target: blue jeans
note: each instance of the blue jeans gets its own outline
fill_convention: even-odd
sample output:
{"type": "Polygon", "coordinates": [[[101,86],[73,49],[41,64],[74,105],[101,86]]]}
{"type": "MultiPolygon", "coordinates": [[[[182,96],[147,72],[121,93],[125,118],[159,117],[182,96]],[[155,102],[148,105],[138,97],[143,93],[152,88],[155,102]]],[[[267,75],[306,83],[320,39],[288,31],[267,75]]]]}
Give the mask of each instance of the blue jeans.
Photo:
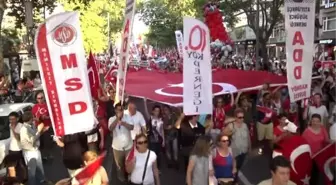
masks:
{"type": "Polygon", "coordinates": [[[43,184],[43,182],[45,179],[43,165],[40,151],[38,150],[34,150],[30,151],[23,151],[23,155],[28,169],[28,185],[38,185],[43,184]]]}

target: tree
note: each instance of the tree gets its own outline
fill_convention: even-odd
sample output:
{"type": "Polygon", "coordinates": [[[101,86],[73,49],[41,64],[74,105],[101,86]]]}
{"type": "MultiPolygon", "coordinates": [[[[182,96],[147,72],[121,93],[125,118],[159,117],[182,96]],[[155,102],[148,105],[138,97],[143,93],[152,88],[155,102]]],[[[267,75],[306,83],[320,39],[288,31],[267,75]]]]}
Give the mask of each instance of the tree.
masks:
{"type": "MultiPolygon", "coordinates": [[[[259,6],[260,10],[259,11],[259,15],[256,11],[256,6],[257,0],[225,0],[220,2],[220,9],[223,10],[223,14],[225,17],[225,22],[229,23],[232,28],[238,20],[236,15],[242,13],[246,14],[248,26],[253,30],[256,36],[259,40],[260,46],[261,56],[263,59],[263,61],[268,61],[267,50],[266,46],[276,24],[284,21],[283,15],[280,10],[284,4],[284,0],[275,0],[271,1],[267,0],[260,0],[259,6]],[[257,16],[259,16],[259,26],[257,20],[257,16]]],[[[205,0],[195,0],[195,7],[201,7],[201,3],[202,4],[206,3],[205,0]]]]}
{"type": "Polygon", "coordinates": [[[75,10],[80,12],[81,16],[80,15],[81,27],[82,35],[86,52],[92,51],[93,52],[101,52],[107,49],[108,41],[108,32],[112,33],[112,41],[115,37],[114,36],[119,32],[122,26],[122,21],[124,16],[124,12],[125,0],[117,0],[113,1],[105,0],[96,0],[84,5],[75,1],[70,3],[65,1],[63,3],[65,9],[70,11],[75,10]],[[107,27],[108,23],[108,14],[110,14],[110,31],[107,27]]]}
{"type": "Polygon", "coordinates": [[[1,35],[3,43],[4,55],[17,52],[19,51],[19,46],[20,48],[21,41],[18,35],[18,33],[16,29],[2,29],[2,33],[1,35]]]}
{"type": "MultiPolygon", "coordinates": [[[[23,23],[24,23],[25,17],[24,0],[0,0],[0,73],[2,73],[4,68],[3,67],[3,53],[4,49],[3,47],[4,43],[3,38],[5,38],[1,36],[2,30],[2,23],[5,12],[6,10],[10,11],[8,13],[9,16],[13,16],[16,18],[16,22],[17,28],[21,28],[23,23]]],[[[45,8],[48,10],[52,11],[54,8],[57,1],[53,0],[31,0],[33,4],[33,9],[34,17],[36,20],[41,17],[42,9],[45,8]]],[[[85,4],[89,4],[91,0],[76,0],[74,1],[79,2],[85,4]]],[[[68,0],[70,2],[74,0],[69,0],[68,0]]]]}
{"type": "Polygon", "coordinates": [[[146,36],[149,44],[162,48],[172,47],[176,45],[174,31],[183,29],[183,16],[195,16],[196,12],[192,0],[179,1],[165,0],[148,0],[140,3],[138,10],[141,19],[149,28],[149,32],[146,36]]]}

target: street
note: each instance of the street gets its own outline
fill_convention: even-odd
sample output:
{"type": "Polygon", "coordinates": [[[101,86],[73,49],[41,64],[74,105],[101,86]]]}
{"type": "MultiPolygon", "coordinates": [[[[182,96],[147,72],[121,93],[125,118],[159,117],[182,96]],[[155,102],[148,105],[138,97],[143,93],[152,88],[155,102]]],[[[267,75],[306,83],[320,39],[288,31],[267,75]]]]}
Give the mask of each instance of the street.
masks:
{"type": "MultiPolygon", "coordinates": [[[[243,173],[239,173],[240,185],[254,185],[258,183],[262,180],[270,177],[269,166],[269,162],[265,156],[262,156],[251,154],[247,159],[242,169],[243,173]]],[[[68,177],[67,171],[63,164],[61,154],[61,150],[55,145],[53,148],[54,159],[51,161],[44,162],[45,173],[48,180],[52,181],[54,183],[64,178],[68,177]]],[[[180,170],[178,171],[171,169],[166,168],[164,160],[161,171],[161,185],[183,185],[185,181],[185,174],[183,171],[183,162],[180,162],[180,170]]],[[[108,151],[104,162],[104,166],[109,176],[110,184],[113,185],[124,185],[117,180],[116,173],[116,168],[113,159],[113,155],[110,147],[108,147],[110,151],[108,151]]],[[[110,146],[111,138],[109,136],[106,145],[110,146]]]]}

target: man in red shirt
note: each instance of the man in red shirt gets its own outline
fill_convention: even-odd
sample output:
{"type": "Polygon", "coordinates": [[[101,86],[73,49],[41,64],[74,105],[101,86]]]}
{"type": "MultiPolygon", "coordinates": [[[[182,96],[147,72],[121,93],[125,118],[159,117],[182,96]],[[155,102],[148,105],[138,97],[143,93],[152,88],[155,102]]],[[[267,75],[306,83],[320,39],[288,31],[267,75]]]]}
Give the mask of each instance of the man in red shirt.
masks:
{"type": "Polygon", "coordinates": [[[43,122],[44,124],[43,132],[40,138],[41,145],[40,146],[40,150],[44,152],[42,153],[45,154],[43,158],[45,160],[52,159],[51,150],[53,143],[52,138],[53,130],[51,126],[51,121],[48,110],[48,107],[45,100],[43,92],[39,92],[36,96],[37,105],[36,103],[32,108],[32,112],[34,116],[35,123],[36,127],[39,123],[43,122]]]}

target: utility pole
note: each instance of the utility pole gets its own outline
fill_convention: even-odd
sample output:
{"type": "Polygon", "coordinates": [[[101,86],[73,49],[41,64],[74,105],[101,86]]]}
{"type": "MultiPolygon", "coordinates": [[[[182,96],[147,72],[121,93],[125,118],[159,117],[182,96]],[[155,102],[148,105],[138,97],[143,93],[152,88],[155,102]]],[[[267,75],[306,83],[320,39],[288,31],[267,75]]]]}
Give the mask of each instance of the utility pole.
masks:
{"type": "Polygon", "coordinates": [[[255,47],[256,53],[256,69],[259,70],[260,68],[259,57],[260,59],[259,55],[260,41],[259,42],[260,22],[259,18],[260,14],[260,0],[256,0],[256,15],[257,13],[256,20],[256,27],[255,31],[256,37],[256,43],[255,47]]]}

